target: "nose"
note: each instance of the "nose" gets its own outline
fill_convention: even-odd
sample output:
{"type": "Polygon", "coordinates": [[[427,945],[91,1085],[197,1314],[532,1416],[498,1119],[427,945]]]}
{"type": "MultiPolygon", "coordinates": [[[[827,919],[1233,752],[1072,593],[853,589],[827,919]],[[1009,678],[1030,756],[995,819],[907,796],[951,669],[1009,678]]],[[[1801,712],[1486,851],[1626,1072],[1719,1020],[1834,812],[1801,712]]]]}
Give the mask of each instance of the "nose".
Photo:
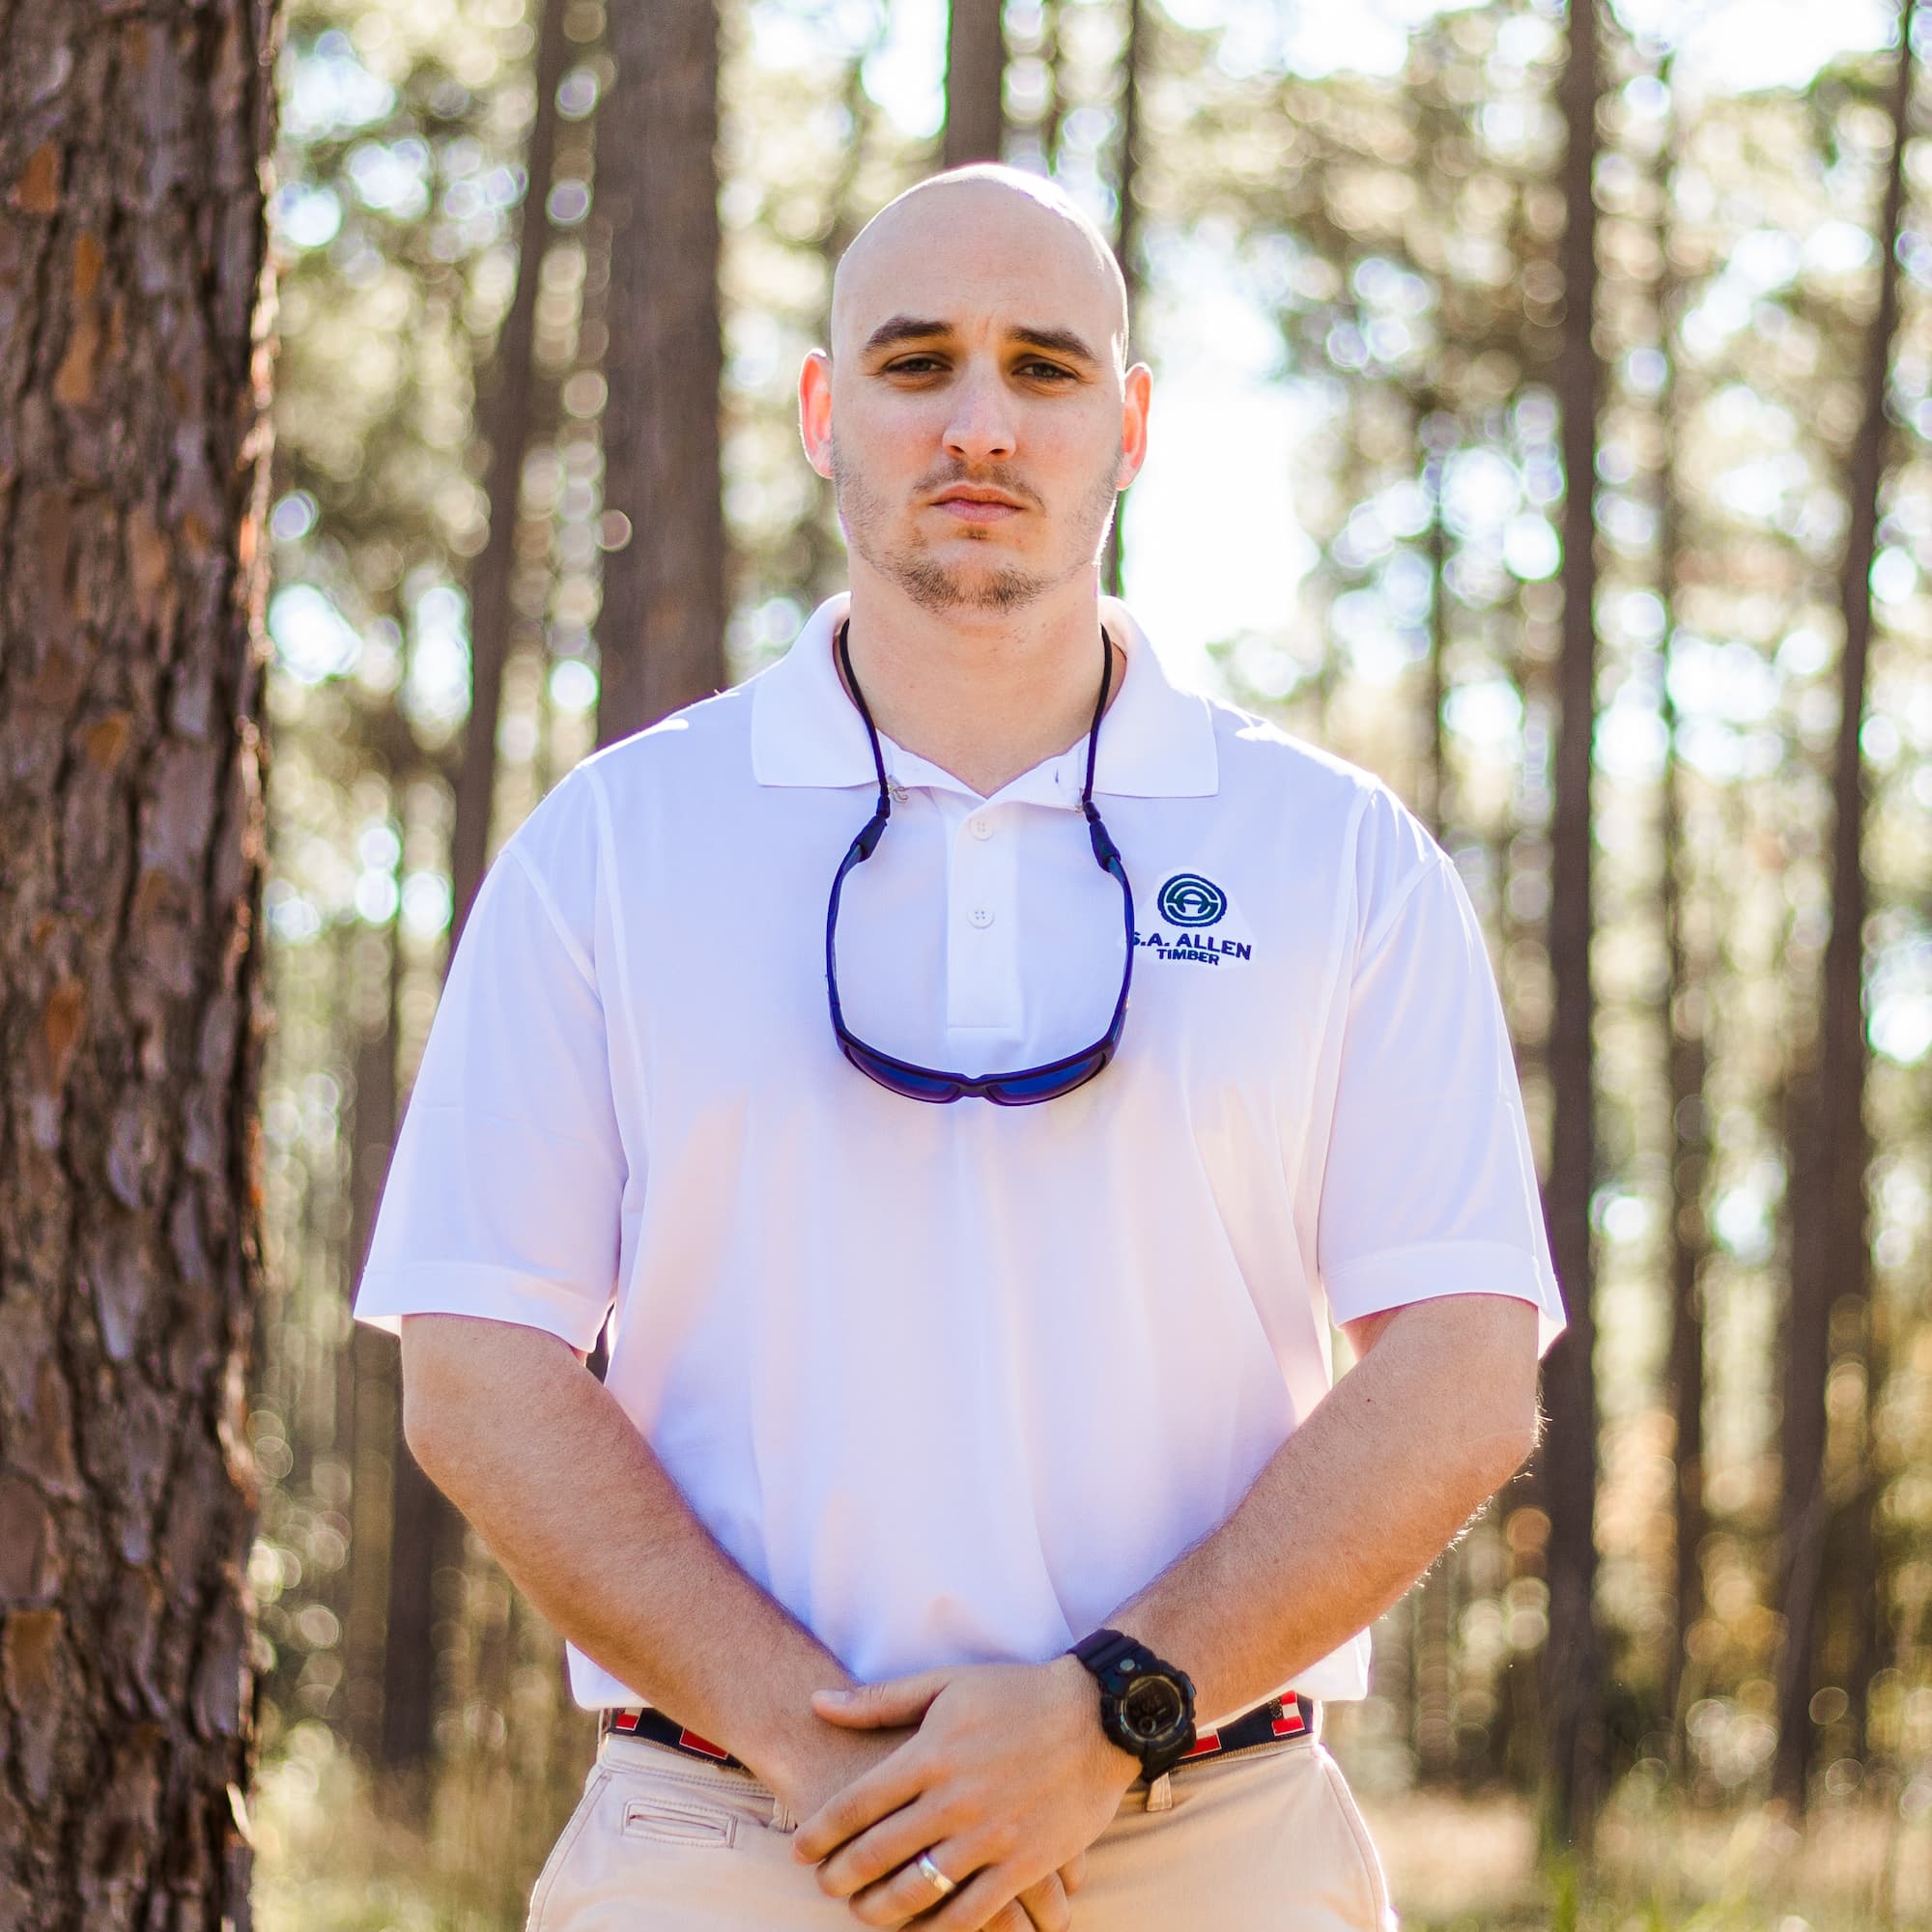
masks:
{"type": "Polygon", "coordinates": [[[996,370],[976,364],[967,368],[953,392],[954,406],[944,432],[948,452],[965,464],[1011,456],[1016,437],[1009,397],[996,370]]]}

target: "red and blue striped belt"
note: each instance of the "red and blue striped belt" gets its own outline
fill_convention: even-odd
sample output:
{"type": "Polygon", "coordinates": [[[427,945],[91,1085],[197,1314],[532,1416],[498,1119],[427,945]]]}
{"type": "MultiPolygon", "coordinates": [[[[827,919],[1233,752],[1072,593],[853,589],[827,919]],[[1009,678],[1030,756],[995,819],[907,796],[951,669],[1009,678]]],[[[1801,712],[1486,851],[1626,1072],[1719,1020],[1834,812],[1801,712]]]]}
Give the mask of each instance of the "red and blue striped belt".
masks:
{"type": "MultiPolygon", "coordinates": [[[[1319,1706],[1314,1699],[1295,1691],[1270,1700],[1211,1730],[1203,1731],[1175,1768],[1286,1739],[1315,1734],[1319,1706]]],[[[630,1736],[731,1769],[749,1769],[724,1747],[698,1735],[654,1708],[605,1707],[600,1713],[599,1735],[630,1736]]]]}

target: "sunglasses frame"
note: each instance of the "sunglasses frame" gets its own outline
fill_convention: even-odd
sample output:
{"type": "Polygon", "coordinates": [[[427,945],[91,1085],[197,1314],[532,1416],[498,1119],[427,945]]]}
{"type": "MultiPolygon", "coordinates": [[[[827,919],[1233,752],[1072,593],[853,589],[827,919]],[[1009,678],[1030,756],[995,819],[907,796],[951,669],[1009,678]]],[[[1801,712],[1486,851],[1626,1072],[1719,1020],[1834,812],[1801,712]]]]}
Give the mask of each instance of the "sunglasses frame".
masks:
{"type": "Polygon", "coordinates": [[[1031,1105],[1057,1098],[1093,1080],[1112,1061],[1122,1037],[1131,985],[1135,933],[1132,891],[1122,860],[1092,800],[1098,729],[1111,685],[1113,644],[1102,626],[1103,674],[1089,740],[1086,775],[1081,803],[1096,863],[1119,882],[1123,895],[1125,965],[1119,996],[1106,1033],[1090,1046],[1034,1067],[980,1076],[931,1069],[887,1054],[862,1040],[844,1022],[836,978],[836,926],[842,887],[848,872],[872,855],[891,816],[890,793],[877,733],[852,668],[847,647],[848,619],[840,622],[837,645],[846,680],[867,731],[879,786],[876,811],[851,842],[831,885],[826,923],[826,975],[831,1021],[842,1054],[859,1070],[899,1096],[942,1105],[976,1096],[1003,1106],[1031,1105]]]}

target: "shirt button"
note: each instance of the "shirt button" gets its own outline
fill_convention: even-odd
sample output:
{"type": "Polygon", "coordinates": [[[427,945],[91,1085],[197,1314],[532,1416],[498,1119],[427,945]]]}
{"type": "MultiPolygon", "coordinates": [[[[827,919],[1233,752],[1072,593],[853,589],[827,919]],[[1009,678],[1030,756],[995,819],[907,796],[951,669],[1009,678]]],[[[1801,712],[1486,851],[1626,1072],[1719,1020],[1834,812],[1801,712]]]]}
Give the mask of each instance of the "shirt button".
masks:
{"type": "Polygon", "coordinates": [[[983,817],[976,817],[969,821],[969,828],[975,838],[983,840],[993,836],[993,826],[983,817]]]}
{"type": "Polygon", "coordinates": [[[969,914],[971,923],[976,927],[983,928],[993,923],[994,914],[990,909],[983,907],[976,907],[969,914]]]}

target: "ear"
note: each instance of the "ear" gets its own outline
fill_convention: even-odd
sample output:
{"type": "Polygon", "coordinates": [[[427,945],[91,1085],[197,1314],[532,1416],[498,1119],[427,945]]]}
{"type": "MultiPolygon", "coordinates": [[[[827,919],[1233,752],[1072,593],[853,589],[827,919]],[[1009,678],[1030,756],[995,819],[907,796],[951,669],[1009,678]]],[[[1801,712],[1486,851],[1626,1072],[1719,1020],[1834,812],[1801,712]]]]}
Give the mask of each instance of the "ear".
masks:
{"type": "Polygon", "coordinates": [[[832,477],[831,443],[832,420],[832,371],[830,354],[816,346],[808,353],[801,369],[799,384],[800,431],[807,456],[815,472],[828,480],[832,477]]]}
{"type": "Polygon", "coordinates": [[[1126,371],[1123,381],[1123,396],[1121,461],[1117,473],[1117,489],[1123,490],[1134,480],[1146,459],[1152,373],[1147,363],[1139,362],[1126,371]]]}

